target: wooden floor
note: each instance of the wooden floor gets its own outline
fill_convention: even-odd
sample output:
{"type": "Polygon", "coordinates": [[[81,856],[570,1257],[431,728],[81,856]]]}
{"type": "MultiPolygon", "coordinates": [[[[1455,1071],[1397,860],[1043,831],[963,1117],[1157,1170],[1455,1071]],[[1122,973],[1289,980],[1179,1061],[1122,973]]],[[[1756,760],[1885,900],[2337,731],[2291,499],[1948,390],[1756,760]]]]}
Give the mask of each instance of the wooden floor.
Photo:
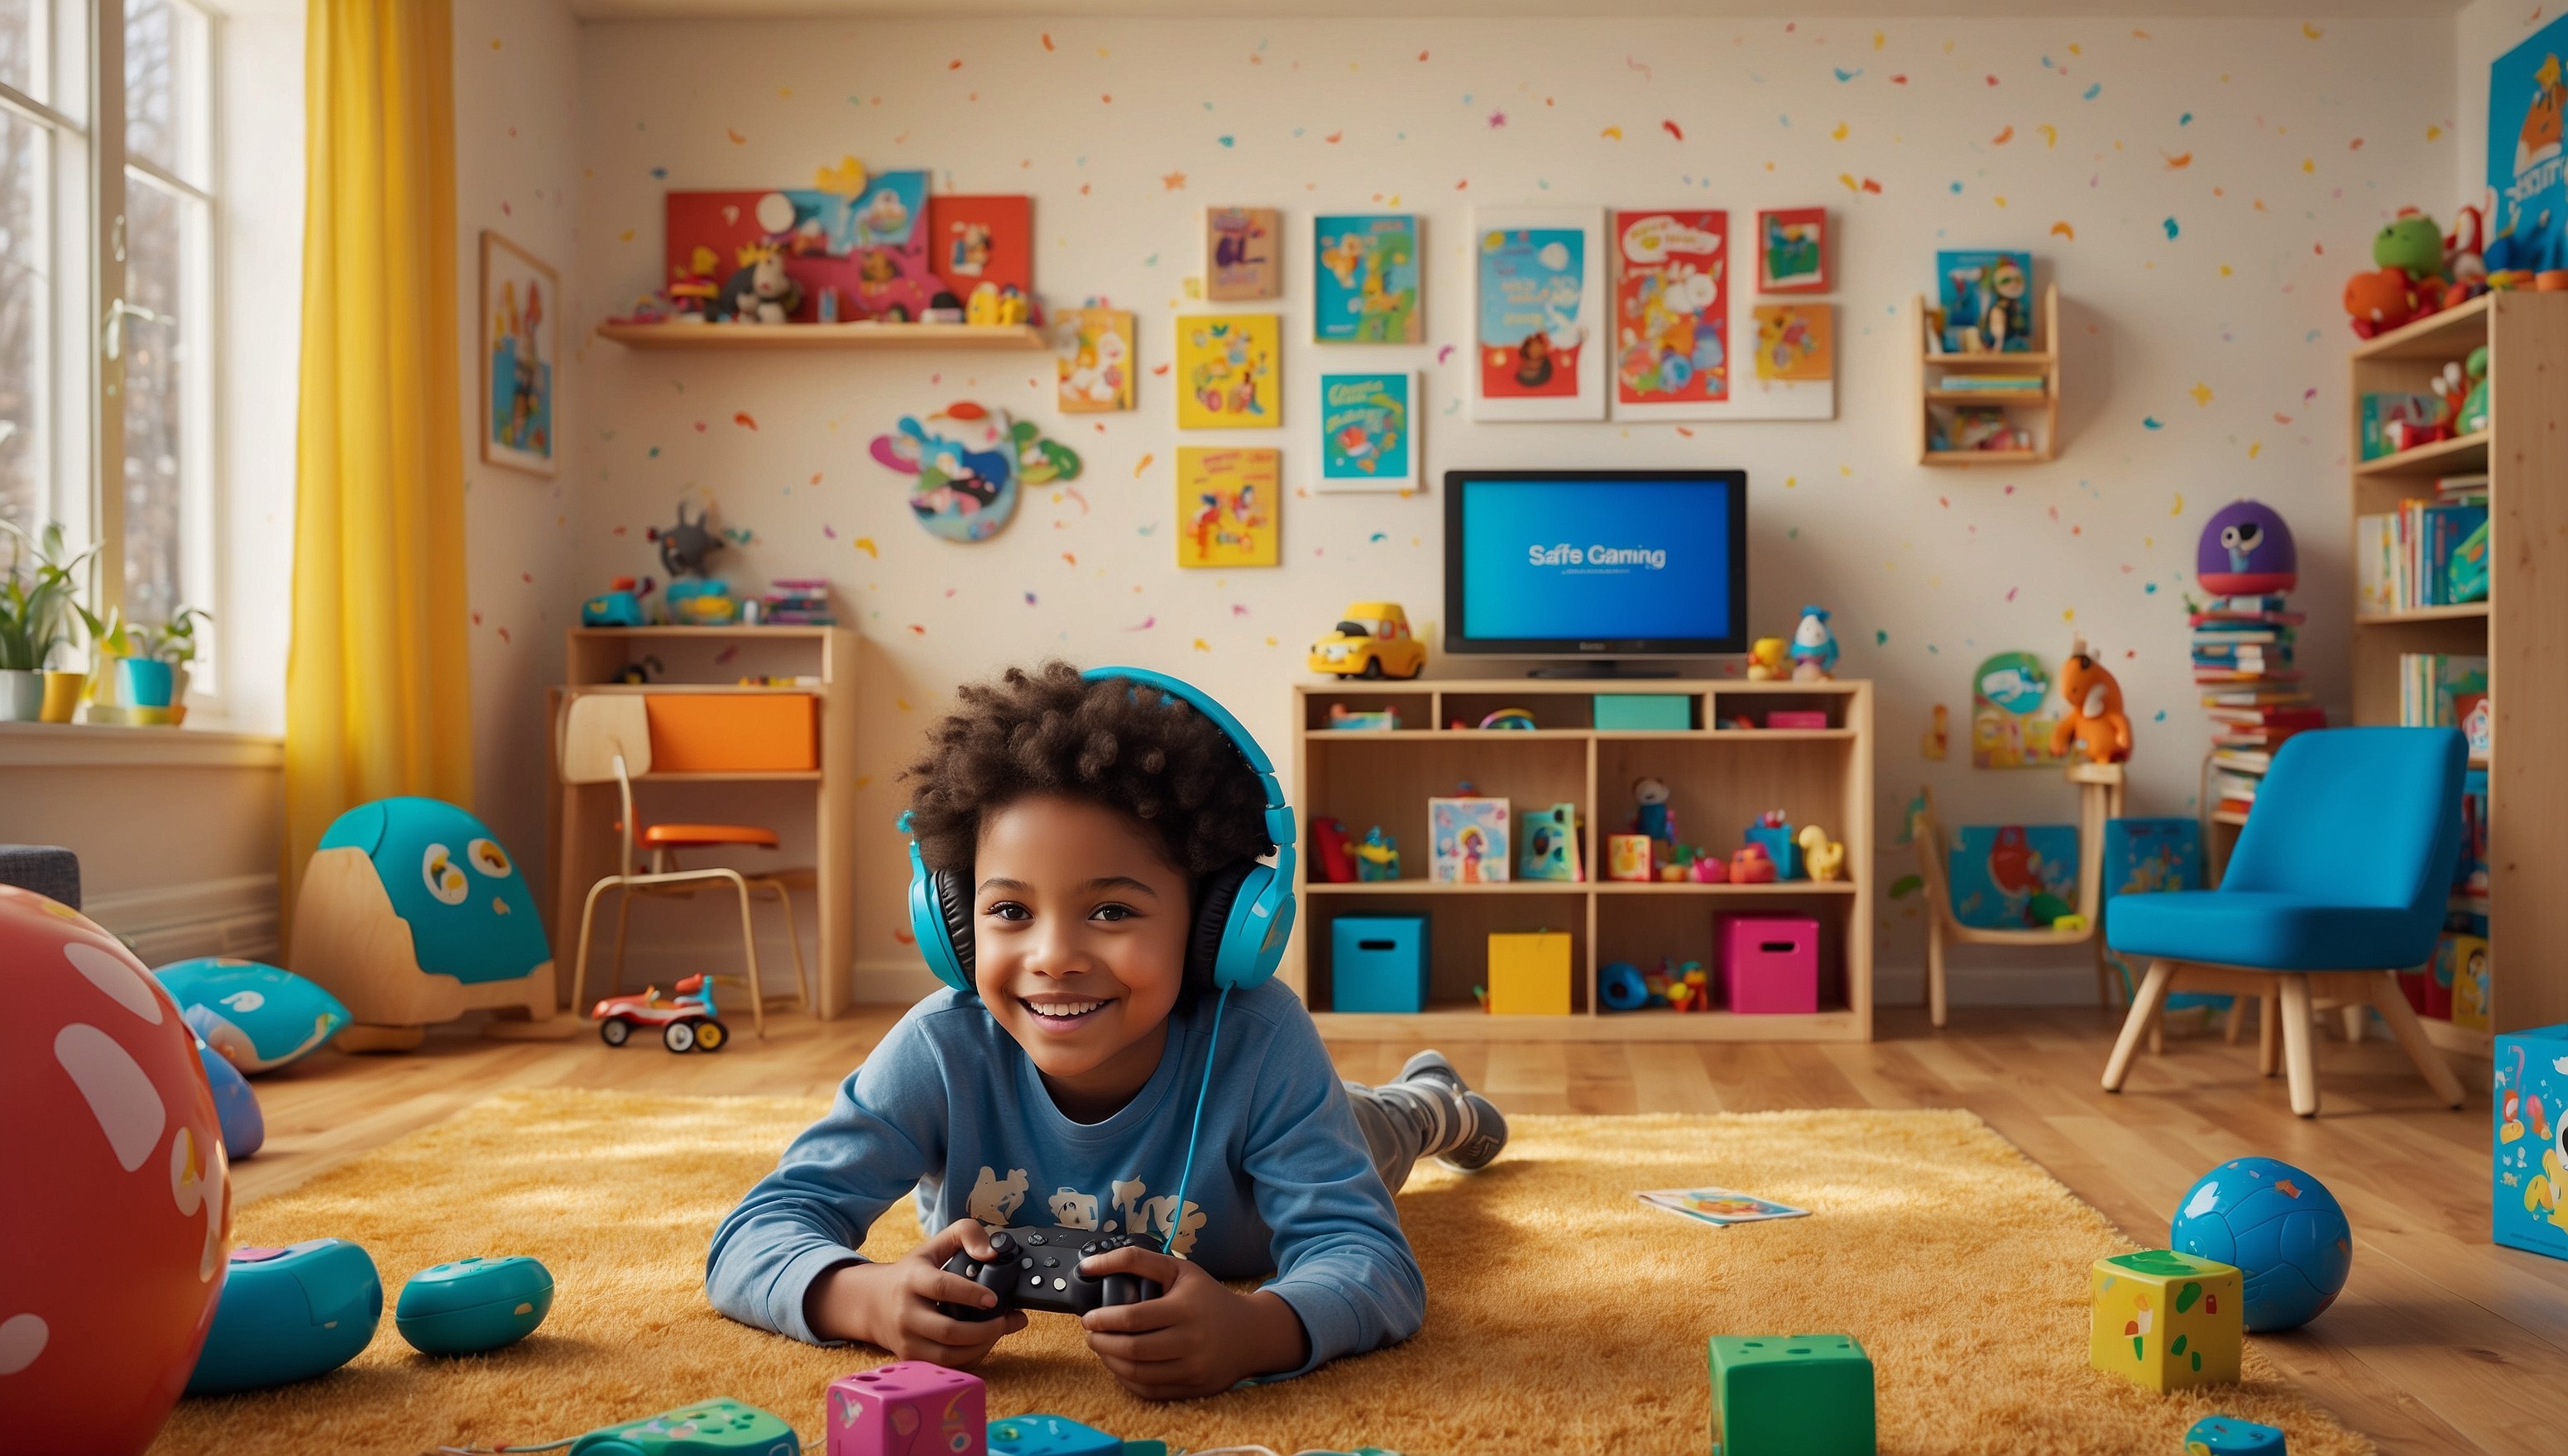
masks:
{"type": "MultiPolygon", "coordinates": [[[[2345,1297],[2306,1331],[2257,1339],[2314,1398],[2394,1452],[2568,1452],[2568,1265],[2491,1246],[2487,1230],[2489,1118],[2485,1062],[2458,1063],[2474,1094],[2466,1112],[2440,1110],[2392,1044],[2325,1041],[2319,1050],[2323,1116],[2308,1122],[2290,1114],[2283,1081],[2255,1075],[2252,1033],[2238,1048],[2199,1034],[2170,1034],[2165,1056],[2141,1058],[2123,1095],[2104,1094],[2096,1084],[2116,1020],[2102,1011],[1959,1010],[1940,1033],[1915,1013],[1884,1012],[1878,1042],[1847,1045],[1469,1043],[1446,1048],[1462,1073],[1509,1112],[1724,1112],[1832,1107],[1968,1107],[2144,1245],[2163,1243],[2169,1211],[2192,1180],[2221,1159],[2250,1153],[2278,1157],[2320,1176],[2339,1196],[2356,1228],[2357,1252],[2345,1297]]],[[[722,1054],[675,1056],[650,1043],[612,1050],[591,1039],[528,1045],[439,1035],[414,1054],[357,1058],[326,1051],[257,1082],[269,1128],[266,1150],[233,1170],[242,1199],[269,1194],[504,1087],[554,1086],[718,1093],[825,1094],[859,1061],[893,1017],[873,1010],[834,1023],[777,1017],[765,1043],[744,1035],[722,1054]]],[[[1406,1042],[1340,1041],[1331,1048],[1346,1076],[1377,1081],[1418,1047],[1406,1042]]]]}

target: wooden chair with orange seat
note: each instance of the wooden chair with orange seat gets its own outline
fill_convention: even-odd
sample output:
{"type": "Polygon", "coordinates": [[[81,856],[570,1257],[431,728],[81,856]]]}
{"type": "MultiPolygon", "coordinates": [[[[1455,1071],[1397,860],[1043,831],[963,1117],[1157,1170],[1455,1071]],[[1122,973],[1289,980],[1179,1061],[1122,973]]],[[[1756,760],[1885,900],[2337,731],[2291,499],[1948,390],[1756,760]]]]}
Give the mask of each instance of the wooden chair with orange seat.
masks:
{"type": "Polygon", "coordinates": [[[574,783],[617,783],[620,807],[618,872],[598,879],[587,892],[582,909],[572,985],[573,1009],[586,1016],[585,975],[597,898],[612,888],[620,893],[612,986],[620,993],[629,912],[634,894],[687,897],[716,882],[729,882],[738,894],[747,977],[716,976],[714,980],[748,987],[758,1033],[765,1036],[765,998],[760,981],[751,910],[753,896],[773,895],[782,909],[795,963],[798,993],[805,1013],[811,1008],[808,981],[789,889],[815,883],[810,870],[785,870],[753,875],[728,867],[683,868],[676,859],[681,850],[745,846],[774,850],[781,842],[773,829],[737,824],[669,823],[638,826],[632,783],[652,770],[652,747],[646,701],[639,695],[583,694],[573,697],[563,713],[558,757],[564,779],[574,783]],[[636,869],[636,846],[649,852],[649,869],[636,869]]]}

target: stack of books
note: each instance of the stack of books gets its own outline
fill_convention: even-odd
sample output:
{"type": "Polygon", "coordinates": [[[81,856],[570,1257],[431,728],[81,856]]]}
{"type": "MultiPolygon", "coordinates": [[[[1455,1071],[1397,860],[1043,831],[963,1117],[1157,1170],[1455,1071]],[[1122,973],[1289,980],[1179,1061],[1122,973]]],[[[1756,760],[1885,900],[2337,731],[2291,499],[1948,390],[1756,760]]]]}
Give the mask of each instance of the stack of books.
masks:
{"type": "Polygon", "coordinates": [[[2462,730],[2472,759],[2485,761],[2492,743],[2492,715],[2488,690],[2488,659],[2483,655],[2433,654],[2403,654],[2400,661],[2400,721],[2403,726],[2452,728],[2462,730]]]}
{"type": "Polygon", "coordinates": [[[824,578],[807,579],[773,579],[769,593],[762,600],[762,621],[774,625],[836,625],[837,620],[829,605],[829,582],[824,578]]]}
{"type": "Polygon", "coordinates": [[[2205,712],[2214,725],[2210,793],[2217,811],[2239,815],[2249,812],[2274,749],[2294,732],[2325,727],[2325,716],[2300,686],[2302,673],[2294,664],[2294,637],[2305,616],[2288,611],[2284,595],[2220,597],[2196,608],[2190,617],[2194,676],[2205,712]]]}
{"type": "Polygon", "coordinates": [[[2477,474],[2438,479],[2434,500],[2408,499],[2393,513],[2361,516],[2357,519],[2358,604],[2363,615],[2379,615],[2485,600],[2489,582],[2486,561],[2487,475],[2477,474]]]}
{"type": "Polygon", "coordinates": [[[2000,394],[2005,393],[2042,394],[2047,388],[2047,380],[2043,375],[1975,374],[1949,374],[1938,380],[1936,387],[1939,391],[2000,394]]]}

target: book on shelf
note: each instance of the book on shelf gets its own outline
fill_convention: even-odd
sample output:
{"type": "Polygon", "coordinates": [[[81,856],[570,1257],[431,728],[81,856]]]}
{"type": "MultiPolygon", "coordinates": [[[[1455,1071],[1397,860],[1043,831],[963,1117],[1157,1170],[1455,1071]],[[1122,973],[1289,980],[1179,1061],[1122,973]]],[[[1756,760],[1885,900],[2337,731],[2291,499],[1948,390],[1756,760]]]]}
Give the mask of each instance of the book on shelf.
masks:
{"type": "Polygon", "coordinates": [[[2489,514],[2485,502],[2444,504],[2410,498],[2394,512],[2357,517],[2358,608],[2364,615],[2380,615],[2484,600],[2486,592],[2484,527],[2489,514]]]}
{"type": "Polygon", "coordinates": [[[2211,760],[2215,768],[2260,776],[2271,768],[2272,752],[2266,749],[2222,746],[2216,740],[2211,760]]]}
{"type": "Polygon", "coordinates": [[[1966,374],[1945,376],[1935,387],[1941,391],[1961,393],[2042,393],[2048,384],[2043,375],[2029,375],[1966,374]]]}
{"type": "Polygon", "coordinates": [[[2488,659],[2482,655],[2438,654],[2404,654],[2400,660],[2400,724],[2410,727],[2453,728],[2462,730],[2472,757],[2486,757],[2492,745],[2492,715],[2487,677],[2488,659]]]}
{"type": "Polygon", "coordinates": [[[2485,472],[2439,477],[2435,482],[2437,502],[2444,504],[2486,504],[2488,497],[2489,477],[2485,472]]]}

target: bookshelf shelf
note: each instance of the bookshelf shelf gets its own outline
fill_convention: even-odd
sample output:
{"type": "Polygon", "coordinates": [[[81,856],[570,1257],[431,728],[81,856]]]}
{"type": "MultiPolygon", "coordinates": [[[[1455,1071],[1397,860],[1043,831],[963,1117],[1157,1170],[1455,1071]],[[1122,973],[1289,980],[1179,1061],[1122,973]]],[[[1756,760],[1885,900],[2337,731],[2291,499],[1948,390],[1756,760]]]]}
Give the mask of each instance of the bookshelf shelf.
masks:
{"type": "Polygon", "coordinates": [[[1044,331],[1033,325],[853,322],[765,326],[720,324],[600,324],[596,336],[635,348],[734,351],[760,351],[829,349],[925,349],[1033,351],[1049,347],[1044,331]]]}
{"type": "Polygon", "coordinates": [[[2060,449],[2060,409],[2062,389],[2058,286],[2044,286],[2035,341],[2043,347],[2039,351],[1962,354],[1936,352],[1930,326],[1929,302],[1925,295],[1915,295],[1910,313],[1911,338],[1920,346],[1911,410],[1914,452],[1919,464],[1940,467],[1976,467],[2034,464],[2056,459],[2060,449]],[[2003,410],[2010,426],[2033,430],[2036,443],[2031,449],[1986,450],[1932,447],[1935,415],[1971,405],[2003,410]],[[1983,390],[1939,388],[1940,375],[2018,374],[2043,381],[2040,388],[2028,390],[1983,390]]]}
{"type": "Polygon", "coordinates": [[[2477,472],[2486,468],[2492,432],[2483,431],[2358,462],[2353,471],[2359,477],[2434,475],[2477,472]]]}
{"type": "Polygon", "coordinates": [[[2355,620],[2358,626],[2395,626],[2428,622],[2440,622],[2489,617],[2491,605],[2485,601],[2451,605],[2416,608],[2385,613],[2357,613],[2355,620]]]}

